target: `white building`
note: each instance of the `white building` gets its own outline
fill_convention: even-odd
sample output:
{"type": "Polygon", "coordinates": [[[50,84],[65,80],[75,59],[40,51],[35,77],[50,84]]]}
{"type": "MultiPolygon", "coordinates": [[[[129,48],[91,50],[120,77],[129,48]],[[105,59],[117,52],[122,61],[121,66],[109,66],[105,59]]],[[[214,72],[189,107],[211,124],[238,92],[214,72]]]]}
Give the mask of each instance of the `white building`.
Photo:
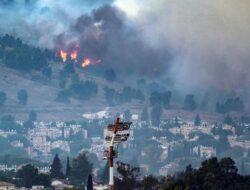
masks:
{"type": "Polygon", "coordinates": [[[0,190],[15,190],[16,189],[15,185],[7,182],[1,181],[0,182],[0,190]]]}
{"type": "Polygon", "coordinates": [[[212,147],[202,146],[197,146],[193,148],[193,152],[195,153],[202,158],[202,157],[207,159],[212,157],[216,156],[216,149],[212,147]]]}

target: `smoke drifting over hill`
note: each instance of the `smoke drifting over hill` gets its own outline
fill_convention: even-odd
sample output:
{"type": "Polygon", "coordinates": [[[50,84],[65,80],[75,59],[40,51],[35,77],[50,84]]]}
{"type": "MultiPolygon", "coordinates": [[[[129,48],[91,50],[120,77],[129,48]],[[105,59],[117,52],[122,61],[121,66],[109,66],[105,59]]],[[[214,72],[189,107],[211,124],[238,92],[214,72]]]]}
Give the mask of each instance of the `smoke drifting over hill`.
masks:
{"type": "Polygon", "coordinates": [[[2,5],[3,18],[0,19],[1,23],[4,23],[1,29],[2,33],[6,33],[13,34],[20,37],[29,43],[42,47],[54,49],[58,51],[62,49],[70,51],[77,50],[81,59],[87,57],[96,60],[100,60],[105,66],[110,67],[123,73],[145,74],[150,77],[163,72],[167,66],[166,62],[169,60],[169,53],[161,52],[159,47],[155,48],[145,45],[144,40],[140,38],[140,34],[133,22],[131,22],[124,12],[113,6],[111,1],[85,1],[75,0],[73,1],[56,2],[46,1],[38,1],[26,3],[10,3],[7,5],[2,5]]]}
{"type": "Polygon", "coordinates": [[[158,1],[148,0],[147,3],[139,4],[142,6],[139,18],[139,22],[144,30],[146,37],[151,39],[150,43],[156,45],[163,43],[167,44],[176,51],[172,65],[172,75],[178,83],[184,86],[201,86],[216,87],[228,90],[235,89],[241,90],[244,87],[249,87],[250,77],[248,73],[250,68],[250,55],[248,51],[250,48],[250,2],[247,0],[238,1],[230,0],[212,0],[208,1],[192,0],[183,1],[179,0],[160,0],[158,1]]]}
{"type": "Polygon", "coordinates": [[[248,73],[250,68],[250,55],[248,51],[250,47],[250,2],[246,0],[238,2],[231,0],[212,0],[208,1],[192,0],[185,1],[179,0],[148,0],[142,1],[138,0],[94,1],[67,0],[63,1],[35,0],[31,1],[14,1],[14,3],[2,3],[0,10],[1,34],[10,33],[20,37],[30,43],[43,47],[59,49],[59,48],[72,49],[77,48],[82,56],[90,56],[96,59],[102,59],[103,63],[118,70],[135,73],[145,73],[151,76],[162,74],[162,76],[171,76],[177,86],[184,86],[188,89],[202,88],[215,88],[242,92],[249,88],[250,77],[248,73]]]}

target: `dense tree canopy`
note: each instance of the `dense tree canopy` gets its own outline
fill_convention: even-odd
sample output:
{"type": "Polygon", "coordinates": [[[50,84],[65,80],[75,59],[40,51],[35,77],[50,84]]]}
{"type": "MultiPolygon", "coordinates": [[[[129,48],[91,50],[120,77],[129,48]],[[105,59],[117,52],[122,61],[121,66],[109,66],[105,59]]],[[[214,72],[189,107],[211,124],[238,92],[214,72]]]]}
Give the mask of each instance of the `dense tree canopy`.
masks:
{"type": "Polygon", "coordinates": [[[26,90],[24,89],[20,89],[22,90],[19,90],[17,94],[18,100],[20,104],[26,105],[28,100],[28,94],[26,90]]]}
{"type": "Polygon", "coordinates": [[[88,161],[87,156],[85,152],[82,152],[84,153],[80,153],[76,158],[75,157],[72,161],[71,173],[70,180],[74,185],[81,186],[84,184],[85,184],[89,174],[93,173],[92,172],[93,164],[88,161]]]}
{"type": "Polygon", "coordinates": [[[234,161],[230,158],[223,158],[220,160],[214,157],[209,159],[202,162],[201,167],[197,169],[193,169],[191,165],[187,166],[185,171],[182,172],[173,176],[166,176],[161,178],[157,178],[153,176],[145,176],[142,180],[138,180],[139,173],[139,169],[123,163],[118,163],[117,170],[120,178],[115,178],[115,185],[119,190],[128,189],[153,190],[159,189],[164,190],[202,190],[221,189],[246,190],[250,188],[250,176],[243,176],[239,174],[234,161]]]}
{"type": "Polygon", "coordinates": [[[184,102],[184,107],[182,107],[186,110],[190,111],[194,111],[196,109],[197,105],[196,106],[195,96],[193,94],[189,94],[187,95],[186,96],[184,102]]]}
{"type": "Polygon", "coordinates": [[[48,66],[48,59],[50,59],[53,57],[53,53],[47,50],[43,50],[39,48],[35,47],[32,47],[25,44],[19,39],[9,35],[4,35],[6,36],[0,37],[0,44],[2,48],[2,53],[1,57],[3,58],[3,63],[7,66],[22,72],[28,72],[34,70],[39,70],[44,67],[48,66]]]}
{"type": "Polygon", "coordinates": [[[159,126],[162,113],[162,109],[161,106],[154,106],[151,111],[151,119],[152,125],[157,126],[159,126]]]}
{"type": "Polygon", "coordinates": [[[197,114],[194,121],[194,125],[196,126],[200,126],[201,122],[201,120],[199,114],[197,114]]]}
{"type": "Polygon", "coordinates": [[[59,154],[56,154],[53,160],[53,162],[51,166],[50,174],[52,178],[56,178],[60,179],[64,177],[63,173],[62,172],[62,166],[61,161],[58,155],[59,154]]]}
{"type": "Polygon", "coordinates": [[[243,101],[238,97],[234,98],[230,98],[225,101],[225,103],[218,103],[217,101],[216,105],[216,109],[215,107],[216,112],[221,113],[227,113],[232,111],[236,111],[240,112],[244,111],[245,106],[243,101]]]}

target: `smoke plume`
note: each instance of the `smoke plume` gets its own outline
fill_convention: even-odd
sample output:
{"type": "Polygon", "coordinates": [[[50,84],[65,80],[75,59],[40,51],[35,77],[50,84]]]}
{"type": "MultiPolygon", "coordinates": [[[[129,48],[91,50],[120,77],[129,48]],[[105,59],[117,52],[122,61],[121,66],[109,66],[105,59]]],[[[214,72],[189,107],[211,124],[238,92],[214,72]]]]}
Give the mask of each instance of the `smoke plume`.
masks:
{"type": "Polygon", "coordinates": [[[75,0],[54,1],[44,0],[9,1],[5,0],[0,3],[0,28],[1,34],[8,33],[20,37],[29,43],[34,45],[58,50],[59,48],[70,49],[77,48],[82,57],[87,56],[102,60],[103,64],[126,73],[147,74],[146,76],[171,76],[176,86],[188,90],[212,88],[222,90],[235,90],[240,93],[244,93],[249,87],[250,77],[248,73],[250,68],[249,60],[250,38],[250,2],[246,0],[237,1],[231,0],[212,0],[208,1],[192,0],[147,0],[143,1],[137,0],[117,0],[111,1],[91,0],[87,1],[75,0]]]}

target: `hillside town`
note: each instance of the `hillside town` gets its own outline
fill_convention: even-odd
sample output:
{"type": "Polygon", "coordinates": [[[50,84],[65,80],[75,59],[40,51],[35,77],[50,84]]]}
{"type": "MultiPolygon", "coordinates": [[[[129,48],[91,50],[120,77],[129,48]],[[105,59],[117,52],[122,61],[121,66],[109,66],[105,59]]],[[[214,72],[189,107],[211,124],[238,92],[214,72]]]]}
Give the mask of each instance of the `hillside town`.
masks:
{"type": "MultiPolygon", "coordinates": [[[[139,166],[145,174],[153,173],[157,175],[169,175],[182,170],[189,162],[195,167],[199,166],[200,161],[217,156],[230,156],[234,158],[241,171],[245,173],[250,172],[250,162],[249,158],[250,150],[250,140],[245,136],[249,134],[250,128],[250,123],[237,123],[233,125],[222,123],[212,124],[202,120],[196,121],[184,121],[180,118],[174,118],[167,120],[161,120],[159,126],[152,126],[149,121],[142,121],[139,114],[131,114],[130,119],[133,123],[130,132],[129,140],[119,146],[119,160],[139,166]],[[148,158],[149,154],[158,159],[156,162],[148,158]],[[156,147],[144,146],[149,143],[156,147]]],[[[103,163],[103,153],[107,146],[104,142],[104,138],[106,133],[106,125],[114,118],[107,110],[101,114],[96,113],[88,114],[89,119],[83,118],[84,122],[82,124],[74,122],[52,121],[34,121],[34,126],[26,131],[23,135],[25,139],[17,139],[13,138],[18,132],[13,130],[11,131],[0,131],[0,136],[8,140],[9,144],[14,148],[24,150],[29,158],[36,160],[45,164],[44,166],[39,168],[39,171],[45,173],[50,171],[49,164],[56,153],[62,156],[73,156],[82,151],[86,151],[98,159],[98,162],[103,163]]],[[[1,162],[0,169],[2,171],[14,170],[17,171],[20,166],[16,165],[7,165],[1,162]]],[[[95,165],[96,172],[100,169],[101,165],[95,165]]],[[[17,121],[21,128],[24,121],[17,121]]],[[[121,119],[125,119],[124,114],[120,114],[121,119]]]]}

